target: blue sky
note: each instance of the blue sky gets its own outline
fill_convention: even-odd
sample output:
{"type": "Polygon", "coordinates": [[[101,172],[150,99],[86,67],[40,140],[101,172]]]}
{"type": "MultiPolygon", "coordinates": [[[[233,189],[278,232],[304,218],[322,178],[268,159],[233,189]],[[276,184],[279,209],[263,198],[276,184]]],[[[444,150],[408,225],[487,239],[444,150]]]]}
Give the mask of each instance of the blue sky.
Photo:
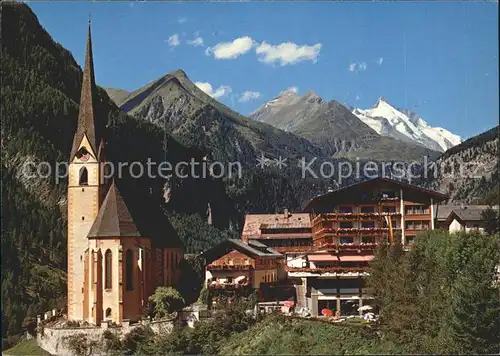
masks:
{"type": "Polygon", "coordinates": [[[498,3],[462,2],[286,2],[224,3],[220,2],[168,3],[164,2],[34,2],[29,4],[41,23],[54,39],[72,52],[78,63],[83,64],[88,17],[91,12],[96,81],[100,86],[134,90],[173,70],[183,69],[191,79],[227,105],[244,114],[248,114],[289,87],[297,87],[300,95],[311,89],[325,99],[332,99],[364,109],[373,106],[379,97],[384,96],[394,107],[407,108],[418,113],[431,125],[443,127],[466,138],[482,132],[498,124],[499,117],[498,90],[498,3]]]}

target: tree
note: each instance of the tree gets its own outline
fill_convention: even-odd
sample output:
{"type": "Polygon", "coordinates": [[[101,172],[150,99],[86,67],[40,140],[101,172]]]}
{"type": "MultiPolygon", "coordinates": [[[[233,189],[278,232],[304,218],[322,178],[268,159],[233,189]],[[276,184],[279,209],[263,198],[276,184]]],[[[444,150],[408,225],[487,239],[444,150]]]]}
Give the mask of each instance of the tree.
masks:
{"type": "Polygon", "coordinates": [[[158,287],[153,295],[149,297],[149,301],[154,305],[155,318],[162,318],[175,311],[177,311],[183,308],[185,304],[184,300],[180,293],[175,289],[171,287],[166,287],[162,286],[158,287]]]}
{"type": "Polygon", "coordinates": [[[495,210],[490,207],[488,209],[484,210],[481,214],[481,219],[482,221],[483,219],[485,232],[488,234],[493,234],[500,231],[500,214],[495,210]]]}
{"type": "Polygon", "coordinates": [[[497,233],[486,238],[477,233],[449,234],[445,231],[427,231],[418,236],[414,248],[405,253],[398,245],[382,246],[377,252],[368,282],[371,287],[380,309],[381,328],[387,340],[395,344],[406,353],[494,353],[500,351],[500,292],[499,285],[494,283],[496,266],[500,265],[500,237],[497,233]]]}

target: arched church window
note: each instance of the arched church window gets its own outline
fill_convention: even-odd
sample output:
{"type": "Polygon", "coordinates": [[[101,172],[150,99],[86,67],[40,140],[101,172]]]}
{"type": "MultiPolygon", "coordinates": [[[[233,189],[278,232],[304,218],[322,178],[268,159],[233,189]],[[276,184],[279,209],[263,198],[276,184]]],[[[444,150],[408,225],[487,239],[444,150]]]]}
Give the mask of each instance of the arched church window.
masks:
{"type": "Polygon", "coordinates": [[[79,176],[79,185],[88,185],[88,172],[85,166],[80,169],[79,176]]]}
{"type": "Polygon", "coordinates": [[[126,289],[130,291],[133,290],[133,273],[134,269],[133,264],[134,266],[133,257],[133,251],[129,249],[128,249],[126,253],[126,289]]]}
{"type": "Polygon", "coordinates": [[[112,289],[112,254],[111,250],[107,249],[105,253],[105,289],[112,289]]]}

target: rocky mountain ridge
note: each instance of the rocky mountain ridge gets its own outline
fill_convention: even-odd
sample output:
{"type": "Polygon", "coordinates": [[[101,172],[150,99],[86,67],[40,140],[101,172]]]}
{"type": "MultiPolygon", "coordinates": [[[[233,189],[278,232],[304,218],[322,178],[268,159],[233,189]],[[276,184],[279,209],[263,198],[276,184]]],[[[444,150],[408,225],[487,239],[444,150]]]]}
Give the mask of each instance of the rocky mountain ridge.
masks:
{"type": "Polygon", "coordinates": [[[284,130],[303,137],[320,147],[333,157],[342,157],[368,159],[387,161],[397,160],[401,161],[420,160],[425,156],[435,158],[439,155],[434,149],[430,149],[424,146],[419,142],[408,140],[403,141],[393,137],[382,135],[357,117],[345,106],[334,100],[326,101],[312,91],[308,91],[305,95],[301,96],[294,91],[285,91],[249,115],[254,120],[267,123],[284,130]]]}
{"type": "Polygon", "coordinates": [[[447,130],[439,127],[432,127],[418,115],[408,110],[401,110],[394,108],[386,99],[380,97],[374,107],[365,110],[357,108],[352,110],[353,114],[372,128],[381,135],[395,138],[407,142],[416,142],[421,144],[430,149],[443,152],[461,142],[461,138],[447,130]]]}

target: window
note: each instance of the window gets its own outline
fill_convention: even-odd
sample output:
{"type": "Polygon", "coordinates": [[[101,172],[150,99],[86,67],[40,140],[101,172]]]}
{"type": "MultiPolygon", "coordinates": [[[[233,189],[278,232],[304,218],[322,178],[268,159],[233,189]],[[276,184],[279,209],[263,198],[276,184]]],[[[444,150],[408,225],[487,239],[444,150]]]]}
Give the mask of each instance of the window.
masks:
{"type": "Polygon", "coordinates": [[[106,319],[110,319],[111,318],[111,314],[112,312],[111,308],[107,308],[105,312],[105,315],[106,319]]]}
{"type": "Polygon", "coordinates": [[[233,281],[233,277],[227,277],[227,283],[232,283],[233,281]]]}
{"type": "Polygon", "coordinates": [[[362,239],[362,243],[375,243],[375,237],[373,236],[363,236],[362,239]]]}
{"type": "Polygon", "coordinates": [[[415,237],[413,236],[407,236],[406,239],[407,244],[414,244],[415,237]]]}
{"type": "Polygon", "coordinates": [[[395,198],[396,196],[395,192],[393,191],[382,191],[381,193],[381,197],[384,198],[395,198]]]}
{"type": "Polygon", "coordinates": [[[396,212],[396,208],[393,206],[383,206],[382,209],[383,212],[386,213],[394,213],[396,212]]]}
{"type": "Polygon", "coordinates": [[[429,221],[406,221],[405,228],[409,230],[419,230],[428,229],[429,227],[429,221]]]}
{"type": "Polygon", "coordinates": [[[406,209],[405,213],[408,215],[426,215],[430,214],[430,210],[428,206],[421,206],[416,205],[412,206],[407,206],[406,209]]]}
{"type": "Polygon", "coordinates": [[[375,228],[375,222],[373,221],[362,221],[362,228],[375,228]]]}
{"type": "Polygon", "coordinates": [[[111,250],[107,249],[105,253],[105,289],[112,289],[112,254],[111,250]]]}
{"type": "Polygon", "coordinates": [[[126,252],[126,290],[130,291],[133,290],[133,274],[134,270],[133,251],[129,249],[126,252]]]}
{"type": "Polygon", "coordinates": [[[373,206],[362,206],[361,209],[361,213],[374,213],[375,211],[375,207],[373,206]]]}
{"type": "Polygon", "coordinates": [[[84,185],[88,185],[88,172],[86,168],[87,167],[82,167],[79,172],[79,184],[80,186],[84,185]]]}
{"type": "Polygon", "coordinates": [[[353,226],[353,222],[340,222],[339,225],[340,228],[352,228],[353,226]]]}
{"type": "Polygon", "coordinates": [[[354,242],[354,238],[352,237],[343,237],[341,238],[340,239],[340,244],[350,244],[354,242]]]}
{"type": "Polygon", "coordinates": [[[340,207],[339,210],[340,213],[352,213],[352,211],[353,211],[351,206],[343,206],[345,207],[340,207]]]}

